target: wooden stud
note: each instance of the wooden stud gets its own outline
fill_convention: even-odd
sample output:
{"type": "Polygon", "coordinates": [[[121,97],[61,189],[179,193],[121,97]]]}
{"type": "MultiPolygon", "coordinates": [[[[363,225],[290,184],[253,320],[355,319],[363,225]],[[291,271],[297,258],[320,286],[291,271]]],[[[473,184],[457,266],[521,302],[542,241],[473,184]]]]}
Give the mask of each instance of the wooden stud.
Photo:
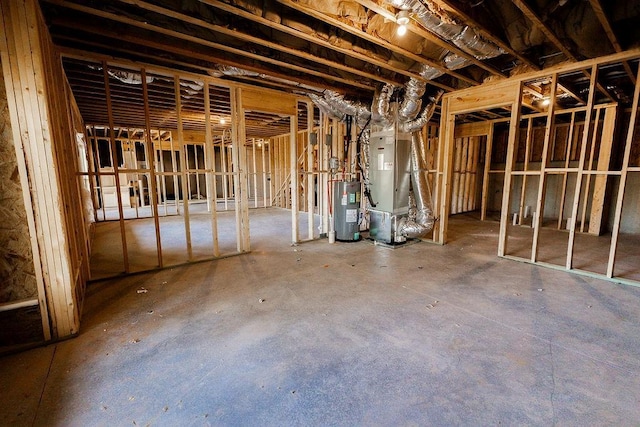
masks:
{"type": "MultiPolygon", "coordinates": [[[[589,171],[593,170],[593,165],[595,157],[595,150],[600,122],[600,108],[596,112],[596,116],[594,121],[593,132],[591,136],[591,141],[588,165],[585,170],[589,171]]],[[[585,226],[588,203],[590,198],[591,182],[591,174],[586,174],[586,183],[582,199],[583,200],[580,231],[585,232],[585,226]]]]}
{"type": "Polygon", "coordinates": [[[588,233],[596,235],[600,235],[602,228],[602,222],[605,205],[605,195],[607,187],[608,175],[606,173],[610,167],[616,119],[617,108],[613,107],[609,107],[605,111],[603,126],[601,135],[598,159],[595,172],[606,172],[602,174],[595,175],[594,179],[592,200],[588,233]]]}
{"type": "Polygon", "coordinates": [[[238,229],[241,237],[241,246],[240,251],[245,252],[250,251],[250,234],[248,188],[248,167],[247,152],[245,145],[247,138],[246,131],[245,112],[243,103],[245,98],[243,94],[244,89],[238,88],[236,92],[235,104],[233,110],[236,123],[235,130],[236,140],[234,144],[233,163],[235,167],[234,175],[236,178],[235,182],[238,184],[235,188],[235,203],[236,211],[240,220],[238,229]]]}
{"type": "Polygon", "coordinates": [[[229,195],[228,191],[229,181],[228,161],[227,156],[228,158],[227,148],[225,145],[225,131],[223,131],[221,138],[221,147],[222,177],[223,192],[224,204],[224,210],[227,211],[228,209],[228,203],[229,195]]]}
{"type": "MultiPolygon", "coordinates": [[[[565,169],[569,169],[571,151],[574,141],[575,117],[576,113],[572,111],[571,115],[571,119],[569,127],[569,131],[566,143],[564,165],[565,169]]],[[[567,186],[568,182],[568,172],[563,172],[563,177],[561,195],[559,211],[559,216],[557,228],[559,231],[562,227],[562,223],[564,214],[564,210],[567,186]]]]}
{"type": "Polygon", "coordinates": [[[558,78],[558,74],[553,74],[551,82],[551,90],[550,103],[548,108],[546,125],[541,163],[539,174],[537,197],[535,213],[532,220],[533,230],[533,235],[531,255],[531,262],[537,262],[540,229],[543,223],[545,198],[546,194],[546,175],[545,171],[549,160],[549,148],[551,136],[551,132],[555,125],[555,109],[558,78]]]}
{"type": "Polygon", "coordinates": [[[113,112],[111,100],[110,86],[108,70],[108,66],[106,62],[103,62],[103,68],[104,84],[107,107],[107,112],[109,123],[109,135],[111,151],[111,158],[114,174],[118,212],[119,216],[119,223],[121,234],[121,240],[123,256],[124,269],[125,273],[129,273],[128,249],[127,247],[126,232],[122,202],[121,186],[118,160],[117,155],[117,150],[115,136],[115,125],[113,119],[113,112]]]}
{"type": "MultiPolygon", "coordinates": [[[[527,125],[525,148],[524,171],[529,171],[529,162],[531,157],[531,153],[533,136],[533,119],[529,117],[527,125]]],[[[527,179],[528,175],[524,173],[522,180],[520,200],[518,216],[518,224],[522,225],[525,207],[526,200],[527,184],[527,179]]],[[[519,131],[518,135],[521,133],[519,131]]]]}
{"type": "MultiPolygon", "coordinates": [[[[640,68],[639,66],[634,92],[633,101],[627,134],[625,144],[625,148],[622,167],[616,202],[614,217],[614,221],[612,229],[612,236],[608,262],[606,276],[610,278],[614,276],[615,261],[624,199],[628,174],[630,170],[629,166],[631,149],[633,142],[635,129],[637,125],[637,121],[640,93],[640,68]]],[[[636,171],[638,168],[634,168],[636,171]]]]}
{"type": "Polygon", "coordinates": [[[205,153],[205,173],[207,201],[210,214],[213,248],[213,257],[220,257],[217,221],[217,192],[215,176],[215,151],[212,133],[211,113],[210,90],[209,82],[204,81],[204,93],[205,115],[205,143],[204,147],[205,153]]]}
{"type": "Polygon", "coordinates": [[[141,77],[143,93],[145,121],[145,130],[144,134],[145,140],[144,144],[145,146],[149,175],[149,195],[154,223],[156,242],[156,248],[158,264],[159,269],[163,267],[162,248],[160,230],[157,194],[158,188],[156,174],[155,149],[153,147],[153,142],[152,138],[148,90],[148,86],[146,80],[147,75],[144,67],[141,71],[141,77]]]}
{"type": "Polygon", "coordinates": [[[307,155],[306,170],[307,182],[306,186],[307,204],[308,238],[310,240],[314,238],[314,215],[315,211],[314,176],[315,176],[313,162],[313,152],[314,148],[310,143],[311,133],[313,132],[314,104],[310,101],[306,101],[307,115],[307,122],[306,127],[307,141],[306,145],[307,155]]]}
{"type": "Polygon", "coordinates": [[[268,173],[266,167],[266,157],[267,141],[262,140],[261,147],[261,153],[262,179],[263,201],[263,207],[267,208],[268,204],[267,181],[268,173]]]}
{"type": "Polygon", "coordinates": [[[450,112],[449,97],[444,97],[442,101],[440,133],[440,146],[442,151],[439,156],[442,173],[439,188],[439,194],[441,202],[440,207],[440,217],[437,243],[444,245],[447,239],[448,218],[450,210],[452,181],[452,173],[454,150],[455,113],[450,112]]]}
{"type": "MultiPolygon", "coordinates": [[[[187,172],[188,166],[185,153],[186,149],[183,138],[183,124],[181,98],[180,79],[180,75],[175,75],[174,78],[175,103],[176,107],[176,115],[178,127],[177,132],[179,156],[180,160],[180,171],[183,206],[185,233],[188,260],[192,261],[193,257],[189,210],[189,193],[187,182],[189,178],[187,172]]],[[[176,183],[174,188],[176,203],[177,210],[179,206],[179,194],[177,182],[178,174],[174,162],[174,183],[176,183]]],[[[172,160],[175,160],[175,149],[172,138],[171,142],[172,160]]]]}
{"type": "Polygon", "coordinates": [[[486,220],[487,205],[489,184],[489,174],[492,158],[492,154],[494,131],[494,125],[492,122],[489,127],[486,142],[485,156],[485,160],[483,178],[482,194],[481,205],[481,221],[486,220]]]}
{"type": "Polygon", "coordinates": [[[252,176],[253,174],[253,189],[254,203],[254,207],[257,208],[258,206],[257,177],[258,174],[257,170],[256,147],[256,142],[255,138],[252,138],[252,161],[253,171],[252,176]]]}
{"type": "Polygon", "coordinates": [[[298,167],[297,144],[297,115],[292,115],[290,118],[290,134],[289,149],[290,174],[291,190],[290,194],[291,202],[290,209],[291,207],[292,233],[292,243],[296,243],[299,241],[298,208],[298,167]]]}
{"type": "MultiPolygon", "coordinates": [[[[36,217],[36,209],[39,204],[31,195],[30,186],[28,161],[31,156],[29,134],[26,130],[27,125],[26,108],[28,101],[22,88],[27,83],[22,80],[20,71],[22,64],[18,61],[16,49],[17,35],[12,34],[15,30],[11,24],[11,16],[10,3],[0,3],[0,48],[0,54],[6,90],[17,163],[30,238],[40,313],[44,340],[49,341],[52,337],[51,323],[56,324],[55,318],[50,324],[50,316],[49,303],[45,289],[51,287],[45,283],[47,279],[45,271],[48,254],[40,249],[38,242],[38,230],[41,226],[41,218],[36,217]]],[[[51,311],[55,316],[55,311],[51,311]]]]}
{"type": "Polygon", "coordinates": [[[269,179],[270,177],[269,184],[269,206],[273,206],[274,199],[275,193],[274,191],[275,187],[275,173],[276,171],[274,165],[275,147],[274,145],[276,140],[272,139],[269,142],[269,149],[267,153],[268,157],[269,179]]]}
{"type": "Polygon", "coordinates": [[[326,137],[329,133],[329,121],[327,115],[321,111],[320,114],[320,130],[318,138],[319,150],[319,162],[322,172],[321,179],[318,180],[323,184],[319,187],[319,199],[321,202],[321,211],[323,216],[322,221],[322,234],[327,234],[329,230],[330,213],[329,180],[328,164],[329,154],[329,148],[326,144],[326,137]]]}
{"type": "Polygon", "coordinates": [[[566,262],[566,269],[571,271],[572,267],[573,251],[575,240],[575,225],[579,206],[586,152],[587,145],[589,137],[589,132],[592,119],[592,114],[596,90],[596,85],[598,70],[597,64],[593,64],[592,69],[588,101],[587,106],[580,153],[579,168],[577,175],[571,216],[572,222],[569,233],[569,237],[566,262]]]}
{"type": "Polygon", "coordinates": [[[520,115],[520,107],[522,100],[522,88],[518,87],[515,94],[515,99],[511,107],[512,112],[509,124],[509,134],[507,146],[507,154],[504,175],[503,198],[502,203],[500,225],[500,231],[498,249],[498,256],[502,257],[506,255],[507,247],[507,227],[510,219],[509,212],[511,197],[512,170],[516,154],[516,145],[517,135],[519,131],[520,115]]]}

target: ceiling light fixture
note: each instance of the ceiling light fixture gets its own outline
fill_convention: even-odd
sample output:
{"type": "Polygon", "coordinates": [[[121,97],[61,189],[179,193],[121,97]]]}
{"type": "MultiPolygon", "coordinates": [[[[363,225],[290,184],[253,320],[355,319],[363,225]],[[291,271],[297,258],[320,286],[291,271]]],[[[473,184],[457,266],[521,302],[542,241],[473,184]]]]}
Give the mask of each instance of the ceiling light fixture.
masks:
{"type": "Polygon", "coordinates": [[[550,99],[548,98],[544,98],[541,102],[542,105],[544,106],[548,106],[550,103],[550,99]]]}
{"type": "Polygon", "coordinates": [[[401,36],[405,35],[407,31],[407,26],[409,23],[410,18],[409,13],[407,10],[401,10],[396,16],[396,22],[398,25],[397,29],[397,33],[400,37],[401,36]]]}
{"type": "Polygon", "coordinates": [[[225,123],[226,125],[226,119],[224,118],[220,118],[220,124],[224,125],[225,123]]]}

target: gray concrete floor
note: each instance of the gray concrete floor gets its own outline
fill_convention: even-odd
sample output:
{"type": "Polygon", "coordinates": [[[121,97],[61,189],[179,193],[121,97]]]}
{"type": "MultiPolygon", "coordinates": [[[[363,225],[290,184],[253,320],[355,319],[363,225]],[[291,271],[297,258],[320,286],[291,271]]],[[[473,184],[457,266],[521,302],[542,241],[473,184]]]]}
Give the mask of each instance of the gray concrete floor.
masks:
{"type": "MultiPolygon", "coordinates": [[[[91,276],[93,280],[113,277],[124,274],[124,257],[119,220],[94,223],[93,247],[91,257],[91,276]]],[[[125,221],[126,244],[128,251],[129,273],[158,269],[158,257],[156,239],[155,223],[149,208],[144,208],[149,216],[125,221]]],[[[185,216],[176,214],[175,209],[166,216],[159,216],[159,224],[163,266],[173,266],[188,263],[187,243],[185,225],[185,216]]],[[[214,242],[211,213],[207,211],[207,203],[191,203],[190,208],[190,235],[192,250],[192,260],[196,261],[214,258],[214,242]]],[[[277,216],[271,215],[279,208],[251,208],[250,213],[250,233],[252,242],[273,239],[274,230],[291,240],[291,214],[281,211],[277,216]],[[262,220],[266,215],[270,220],[262,220]]],[[[217,220],[217,237],[220,256],[226,256],[238,253],[237,244],[236,218],[233,201],[229,201],[226,211],[223,201],[218,203],[217,220]]],[[[307,213],[301,212],[298,220],[301,239],[305,240],[309,238],[307,213]]],[[[314,237],[319,237],[320,216],[315,215],[313,227],[314,237]]]]}
{"type": "Polygon", "coordinates": [[[640,418],[640,289],[496,258],[498,225],[459,216],[451,220],[451,244],[441,247],[422,242],[391,250],[366,241],[329,245],[326,240],[290,247],[288,230],[264,240],[257,239],[250,254],[92,284],[88,291],[81,331],[77,338],[0,359],[0,425],[194,425],[638,425],[640,418]]]}

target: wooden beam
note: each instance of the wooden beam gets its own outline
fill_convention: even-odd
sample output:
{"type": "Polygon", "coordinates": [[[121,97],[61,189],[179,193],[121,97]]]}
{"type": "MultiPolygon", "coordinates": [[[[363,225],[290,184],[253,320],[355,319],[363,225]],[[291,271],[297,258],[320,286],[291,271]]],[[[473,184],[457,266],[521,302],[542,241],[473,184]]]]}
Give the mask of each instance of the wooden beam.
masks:
{"type": "MultiPolygon", "coordinates": [[[[44,0],[57,5],[114,21],[179,39],[185,41],[243,57],[310,75],[343,83],[347,85],[356,86],[360,85],[353,81],[313,70],[253,53],[247,50],[235,48],[203,39],[180,32],[127,17],[62,0],[44,0]]],[[[169,46],[163,43],[147,40],[118,33],[114,38],[174,53],[182,52],[183,55],[188,56],[188,52],[202,59],[213,62],[220,61],[218,57],[191,51],[187,49],[169,46]]],[[[86,31],[92,31],[97,34],[108,34],[112,33],[103,28],[99,29],[77,23],[86,31]]],[[[273,74],[272,70],[262,69],[263,74],[273,74]]],[[[370,86],[364,85],[364,89],[373,90],[370,86]]],[[[248,68],[240,64],[240,68],[248,68]]],[[[308,83],[317,85],[319,83],[308,83]]]]}
{"type": "Polygon", "coordinates": [[[334,51],[360,60],[381,68],[403,75],[410,77],[417,75],[415,74],[393,66],[386,61],[381,60],[347,48],[342,48],[324,39],[295,29],[259,16],[239,8],[217,0],[198,0],[203,3],[224,11],[244,18],[267,27],[318,45],[334,51]]]}
{"type": "Polygon", "coordinates": [[[572,61],[578,61],[575,56],[547,25],[542,20],[528,4],[523,0],[512,0],[512,3],[518,7],[527,19],[533,23],[545,36],[550,41],[563,53],[566,58],[572,61]]]}
{"type": "MultiPolygon", "coordinates": [[[[340,29],[370,42],[384,47],[396,53],[418,62],[418,63],[432,67],[472,85],[478,85],[478,82],[468,77],[454,71],[448,69],[441,63],[413,53],[405,49],[396,46],[379,37],[367,33],[328,15],[311,8],[295,2],[291,0],[276,0],[280,3],[293,9],[312,17],[328,23],[340,29]]],[[[420,75],[419,79],[438,87],[444,86],[432,80],[423,79],[420,75]]],[[[445,86],[446,91],[451,88],[445,86]]]]}
{"type": "MultiPolygon", "coordinates": [[[[550,41],[564,54],[567,59],[573,62],[578,62],[577,58],[546,24],[542,20],[524,0],[512,0],[513,3],[520,9],[527,19],[529,19],[545,36],[550,41]]],[[[606,88],[599,83],[597,83],[597,88],[605,94],[610,100],[615,100],[606,88]]],[[[590,78],[589,72],[584,71],[585,77],[590,78]]]]}
{"type": "MultiPolygon", "coordinates": [[[[430,30],[410,22],[407,26],[407,30],[437,45],[442,48],[454,53],[457,55],[470,61],[475,65],[487,71],[493,75],[498,76],[507,77],[504,73],[491,65],[487,64],[464,51],[448,40],[443,39],[438,35],[430,30]]],[[[380,5],[374,1],[370,0],[355,0],[361,5],[391,21],[395,22],[396,18],[395,14],[385,7],[380,5]]]]}
{"type": "Polygon", "coordinates": [[[509,44],[498,37],[488,30],[476,20],[467,13],[457,6],[450,0],[431,0],[446,11],[451,12],[461,18],[462,22],[476,30],[483,38],[495,44],[509,54],[528,66],[536,70],[540,69],[539,65],[535,63],[531,60],[513,49],[509,44]]]}
{"type": "Polygon", "coordinates": [[[120,2],[137,6],[142,9],[161,14],[184,22],[188,24],[196,25],[211,31],[241,40],[245,42],[252,43],[266,47],[270,49],[298,57],[306,61],[313,62],[372,80],[388,83],[396,83],[393,81],[382,77],[376,74],[370,73],[351,67],[339,62],[333,61],[274,42],[250,35],[231,28],[210,23],[206,21],[143,1],[139,0],[119,0],[120,2]]]}
{"type": "MultiPolygon", "coordinates": [[[[600,0],[589,0],[591,6],[594,12],[605,32],[616,52],[622,52],[623,50],[603,9],[600,0]]],[[[635,77],[628,62],[624,61],[622,64],[626,72],[635,86],[636,81],[635,77]]]]}

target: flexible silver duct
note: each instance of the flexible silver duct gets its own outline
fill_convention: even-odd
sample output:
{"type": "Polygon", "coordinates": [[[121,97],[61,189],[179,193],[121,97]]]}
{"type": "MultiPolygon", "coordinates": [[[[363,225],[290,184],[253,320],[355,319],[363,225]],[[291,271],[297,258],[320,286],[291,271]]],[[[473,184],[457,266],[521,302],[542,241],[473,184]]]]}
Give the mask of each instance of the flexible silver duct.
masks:
{"type": "Polygon", "coordinates": [[[394,7],[405,10],[425,10],[443,22],[449,24],[455,24],[455,20],[437,4],[430,0],[390,0],[390,2],[394,7]]]}
{"type": "Polygon", "coordinates": [[[318,94],[309,93],[308,95],[315,105],[325,114],[332,118],[342,121],[346,116],[338,111],[326,101],[324,97],[317,95],[318,94]]]}
{"type": "Polygon", "coordinates": [[[435,220],[431,206],[431,197],[428,183],[426,175],[426,162],[420,150],[424,143],[421,131],[412,133],[411,148],[411,182],[413,189],[413,197],[410,196],[410,204],[409,215],[400,220],[398,226],[398,232],[402,235],[411,238],[416,238],[425,236],[428,232],[432,230],[435,220]]]}
{"type": "Polygon", "coordinates": [[[425,144],[422,133],[420,130],[430,120],[434,113],[437,104],[445,91],[439,91],[437,95],[432,98],[430,102],[421,113],[419,118],[411,122],[402,123],[402,131],[407,132],[411,132],[412,136],[411,143],[411,180],[413,196],[410,196],[410,207],[408,216],[400,220],[398,227],[398,232],[402,235],[411,238],[423,237],[432,229],[435,221],[432,209],[431,198],[431,194],[426,175],[426,161],[424,157],[422,148],[425,144]]]}
{"type": "MultiPolygon", "coordinates": [[[[459,25],[445,12],[428,0],[389,0],[387,1],[395,7],[404,10],[410,10],[413,14],[415,19],[425,27],[446,40],[450,41],[462,50],[480,60],[492,58],[505,53],[501,48],[490,42],[485,40],[472,28],[466,25],[459,25]]],[[[426,71],[424,77],[429,75],[426,71]]],[[[434,72],[435,78],[439,76],[434,72]]],[[[457,65],[463,66],[458,61],[457,65]]],[[[453,70],[459,68],[452,68],[446,67],[453,70]]]]}
{"type": "Polygon", "coordinates": [[[376,90],[373,101],[371,110],[373,123],[381,126],[386,129],[392,127],[394,123],[390,106],[390,102],[394,91],[394,86],[387,83],[382,88],[380,91],[376,90]]]}
{"type": "Polygon", "coordinates": [[[214,77],[231,76],[261,77],[263,75],[257,72],[250,71],[236,67],[227,65],[217,65],[216,68],[209,71],[209,74],[214,77]]]}
{"type": "Polygon", "coordinates": [[[371,116],[371,113],[366,106],[358,102],[349,101],[345,100],[344,96],[336,92],[329,90],[324,90],[324,99],[331,107],[342,115],[346,115],[354,117],[357,123],[361,128],[365,127],[371,116]]]}
{"type": "Polygon", "coordinates": [[[362,155],[360,167],[362,172],[363,182],[364,180],[365,185],[369,185],[369,178],[370,156],[370,126],[362,132],[361,141],[361,151],[362,155]]]}
{"type": "MultiPolygon", "coordinates": [[[[117,70],[108,69],[108,74],[113,77],[124,83],[129,84],[133,84],[138,85],[142,84],[142,77],[140,73],[117,70]]],[[[150,83],[154,81],[154,77],[148,76],[146,78],[146,83],[150,83]]]]}
{"type": "Polygon", "coordinates": [[[427,80],[432,80],[443,75],[445,73],[439,69],[430,66],[425,64],[422,64],[419,73],[421,76],[427,80]]]}
{"type": "Polygon", "coordinates": [[[405,85],[405,93],[403,101],[398,111],[399,119],[404,122],[414,119],[420,110],[422,103],[422,96],[424,95],[426,88],[426,82],[413,78],[411,78],[405,85]]]}
{"type": "Polygon", "coordinates": [[[463,30],[454,40],[454,44],[463,50],[476,58],[481,60],[495,57],[506,53],[500,47],[490,42],[485,40],[472,28],[466,25],[463,30]]]}
{"type": "Polygon", "coordinates": [[[417,118],[411,121],[408,121],[401,124],[401,128],[402,132],[416,132],[423,128],[431,119],[435,111],[436,107],[445,91],[441,90],[434,96],[430,98],[430,102],[423,110],[417,118]]]}
{"type": "Polygon", "coordinates": [[[444,62],[447,69],[453,70],[457,70],[465,67],[471,64],[471,61],[454,53],[450,53],[444,58],[444,62]]]}

